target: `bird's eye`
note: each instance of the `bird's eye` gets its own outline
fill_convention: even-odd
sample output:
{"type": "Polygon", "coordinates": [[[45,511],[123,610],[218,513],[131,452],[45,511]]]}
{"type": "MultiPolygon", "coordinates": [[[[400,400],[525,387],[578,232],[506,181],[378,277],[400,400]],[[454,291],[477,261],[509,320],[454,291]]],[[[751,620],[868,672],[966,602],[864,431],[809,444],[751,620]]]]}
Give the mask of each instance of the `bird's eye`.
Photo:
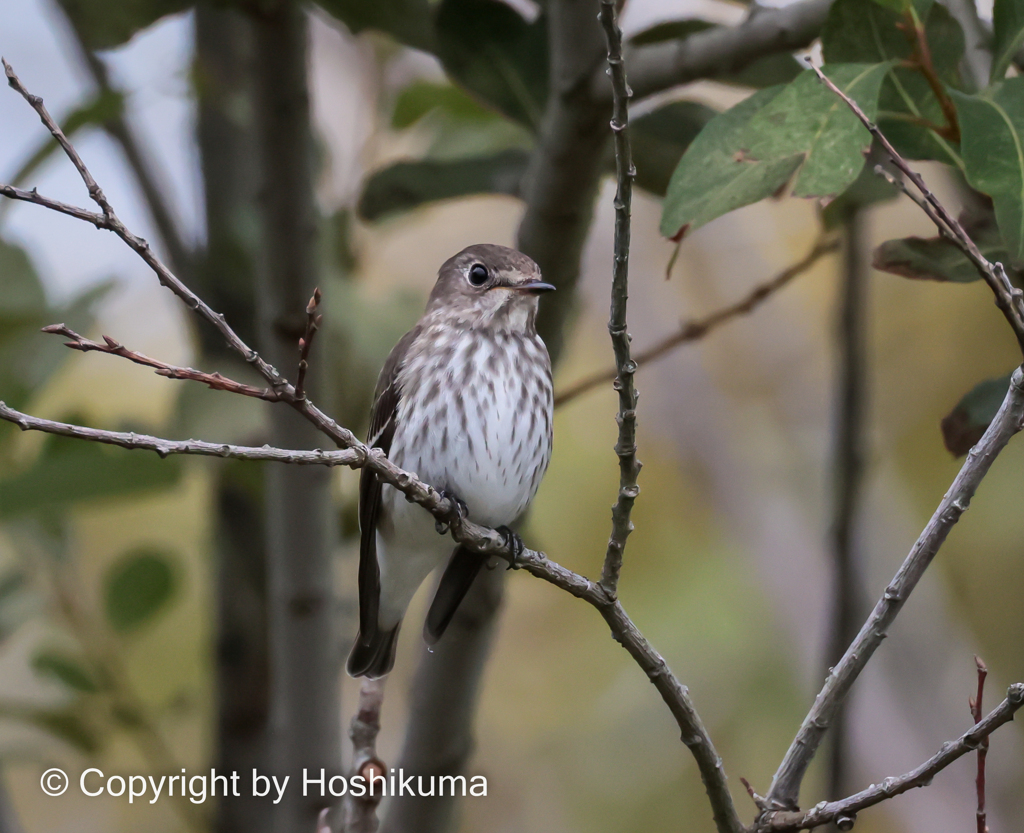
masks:
{"type": "Polygon", "coordinates": [[[471,284],[476,287],[483,286],[487,281],[489,277],[487,268],[483,265],[478,263],[472,266],[468,274],[468,279],[471,284]]]}

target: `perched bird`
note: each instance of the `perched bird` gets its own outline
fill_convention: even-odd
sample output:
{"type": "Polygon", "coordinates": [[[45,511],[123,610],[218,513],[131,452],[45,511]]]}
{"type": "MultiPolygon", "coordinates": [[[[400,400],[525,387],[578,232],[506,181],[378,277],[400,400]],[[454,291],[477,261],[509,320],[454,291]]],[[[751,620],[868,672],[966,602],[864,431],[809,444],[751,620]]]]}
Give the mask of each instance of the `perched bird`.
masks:
{"type": "MultiPolygon", "coordinates": [[[[423,316],[392,350],[378,378],[371,415],[368,445],[383,449],[394,463],[440,490],[477,523],[500,529],[512,545],[521,544],[508,527],[526,510],[536,492],[550,458],[552,443],[552,386],[549,354],[535,327],[539,294],[556,288],[542,281],[538,266],[529,257],[501,245],[479,244],[464,249],[442,265],[423,316]]],[[[398,632],[411,598],[429,573],[448,559],[425,622],[424,637],[429,645],[441,637],[486,558],[457,546],[436,530],[434,517],[364,468],[360,480],[359,632],[346,665],[351,676],[382,677],[393,668],[398,632]]]]}

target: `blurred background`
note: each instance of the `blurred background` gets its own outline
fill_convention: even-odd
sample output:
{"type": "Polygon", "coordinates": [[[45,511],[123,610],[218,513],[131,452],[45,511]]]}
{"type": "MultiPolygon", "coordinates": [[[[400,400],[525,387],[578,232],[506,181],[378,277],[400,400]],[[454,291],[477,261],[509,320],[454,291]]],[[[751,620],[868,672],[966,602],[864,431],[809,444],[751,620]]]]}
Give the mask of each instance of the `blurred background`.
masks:
{"type": "MultiPolygon", "coordinates": [[[[295,485],[255,463],[159,458],[27,434],[0,425],[0,832],[266,830],[269,801],[232,808],[165,799],[153,804],[79,794],[76,777],[89,765],[120,775],[288,766],[343,770],[357,687],[340,666],[355,628],[356,472],[331,469],[295,485]],[[274,618],[275,564],[299,562],[317,546],[327,554],[302,580],[315,583],[322,617],[295,628],[274,618]],[[294,658],[325,683],[312,702],[280,688],[281,632],[307,647],[321,627],[319,656],[294,658]],[[310,516],[264,522],[276,488],[306,501],[310,516]],[[320,730],[291,727],[280,703],[316,702],[320,730]],[[50,765],[69,771],[73,788],[57,799],[42,795],[38,777],[50,765]],[[323,732],[316,749],[302,747],[302,731],[323,732]]],[[[533,140],[528,129],[488,111],[449,82],[437,58],[369,29],[358,34],[317,6],[275,30],[305,44],[311,131],[291,137],[252,103],[295,67],[264,33],[247,33],[238,13],[167,3],[155,22],[126,32],[88,12],[104,4],[0,0],[0,51],[61,123],[75,125],[74,142],[123,220],[289,374],[297,357],[291,332],[259,298],[278,299],[262,264],[286,261],[300,273],[283,304],[304,304],[313,282],[324,290],[326,331],[313,350],[317,399],[351,429],[364,432],[372,383],[390,347],[418,316],[442,260],[474,241],[514,245],[524,203],[512,194],[477,193],[429,202],[399,189],[368,191],[371,175],[402,159],[453,161],[485,153],[526,154],[533,140]],[[301,256],[261,250],[268,227],[294,221],[309,231],[301,256]],[[253,174],[263,158],[284,178],[311,174],[306,207],[253,174]]],[[[742,817],[755,815],[738,777],[763,792],[825,674],[832,604],[834,471],[842,256],[826,255],[755,311],[640,369],[640,458],[645,462],[620,591],[626,609],[690,691],[724,760],[742,817]]],[[[489,796],[461,801],[454,829],[500,831],[712,830],[699,774],[659,696],[589,606],[526,574],[509,573],[496,637],[483,673],[469,773],[487,775],[489,796]]],[[[175,383],[113,357],[73,354],[37,327],[59,321],[172,363],[242,373],[220,344],[115,236],[26,203],[0,205],[0,399],[39,416],[211,441],[318,443],[260,402],[175,383]]],[[[1019,510],[1024,443],[1007,448],[854,691],[848,716],[845,782],[854,790],[910,769],[969,726],[975,653],[990,665],[989,707],[1024,673],[1024,514],[1019,510]]],[[[854,595],[866,611],[900,563],[960,465],[944,447],[939,423],[970,387],[1015,366],[1015,344],[982,284],[934,284],[871,271],[864,277],[864,482],[853,525],[854,595]]],[[[732,303],[806,254],[820,234],[820,206],[793,198],[760,203],[720,218],[687,237],[666,281],[674,244],[659,235],[660,198],[640,189],[634,199],[629,321],[638,350],[676,331],[680,322],[732,303]]],[[[523,532],[527,543],[586,576],[600,572],[617,484],[615,394],[607,383],[557,410],[553,461],[523,532]]],[[[611,365],[607,326],[614,182],[604,178],[584,246],[576,301],[565,319],[556,388],[611,365]]],[[[82,206],[89,199],[75,172],[17,93],[0,93],[0,178],[82,206]]],[[[942,772],[933,785],[861,814],[863,831],[966,831],[974,827],[973,756],[942,772]]],[[[989,758],[989,823],[1009,831],[1024,812],[1024,736],[1013,724],[995,734],[989,758]]],[[[418,626],[406,627],[388,687],[378,752],[390,766],[399,762],[421,646],[418,626]]],[[[684,17],[736,25],[748,10],[717,0],[630,0],[622,20],[627,36],[684,17]]],[[[916,206],[894,199],[860,210],[858,246],[863,253],[889,237],[935,233],[916,206]]],[[[721,111],[751,92],[743,85],[698,81],[668,95],[721,111]]],[[[801,795],[807,806],[824,796],[828,755],[819,755],[801,795]]],[[[956,203],[957,187],[924,165],[942,195],[956,203]]],[[[538,8],[522,0],[515,12],[534,20],[538,8]]],[[[409,619],[423,617],[425,586],[409,619]]]]}

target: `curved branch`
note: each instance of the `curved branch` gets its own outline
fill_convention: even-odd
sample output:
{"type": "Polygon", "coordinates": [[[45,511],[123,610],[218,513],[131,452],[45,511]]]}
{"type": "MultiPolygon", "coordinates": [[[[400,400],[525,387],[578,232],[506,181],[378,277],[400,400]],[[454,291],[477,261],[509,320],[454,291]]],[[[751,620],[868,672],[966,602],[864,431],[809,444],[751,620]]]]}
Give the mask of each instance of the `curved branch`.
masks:
{"type": "Polygon", "coordinates": [[[929,785],[935,775],[963,756],[982,747],[990,734],[1014,718],[1014,714],[1024,705],[1024,682],[1009,686],[1006,699],[987,716],[955,741],[944,743],[940,751],[912,771],[898,777],[888,777],[860,792],[838,801],[823,802],[805,813],[772,811],[765,814],[754,827],[756,833],[782,833],[786,831],[808,830],[835,821],[840,830],[850,830],[857,814],[860,810],[880,803],[912,789],[929,785]]]}
{"type": "Polygon", "coordinates": [[[598,608],[616,638],[643,669],[669,707],[680,728],[683,741],[692,750],[711,799],[720,833],[740,833],[742,829],[729,793],[721,761],[687,691],[617,602],[601,585],[550,560],[543,553],[525,548],[516,554],[501,533],[459,517],[452,502],[433,487],[392,463],[380,448],[370,448],[306,399],[297,397],[295,388],[240,338],[223,318],[172,274],[147,244],[124,227],[73,147],[48,114],[40,98],[27,92],[9,65],[3,62],[10,84],[27,99],[72,160],[103,213],[98,223],[86,215],[81,218],[113,231],[151,267],[159,279],[200,316],[214,325],[232,349],[240,354],[267,379],[279,399],[289,404],[322,432],[351,453],[350,467],[371,469],[383,483],[391,485],[445,524],[454,541],[482,555],[496,555],[598,608]]]}
{"type": "Polygon", "coordinates": [[[1018,368],[1014,373],[1006,396],[997,414],[981,439],[971,450],[953,483],[853,642],[831,672],[795,737],[773,779],[772,787],[766,798],[770,807],[785,810],[796,810],[801,781],[819,745],[847,694],[875,651],[887,635],[890,627],[952,528],[967,509],[976,490],[995,459],[1013,436],[1024,428],[1024,369],[1018,368]]]}

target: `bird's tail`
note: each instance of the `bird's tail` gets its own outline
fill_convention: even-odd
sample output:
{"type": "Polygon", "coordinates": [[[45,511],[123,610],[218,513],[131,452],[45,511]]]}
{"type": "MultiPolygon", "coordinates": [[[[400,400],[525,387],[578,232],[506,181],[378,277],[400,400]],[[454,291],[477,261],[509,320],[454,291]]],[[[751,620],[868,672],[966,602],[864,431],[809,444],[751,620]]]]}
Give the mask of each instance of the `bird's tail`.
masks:
{"type": "Polygon", "coordinates": [[[367,677],[371,679],[378,679],[389,673],[394,666],[397,641],[401,623],[389,630],[383,630],[375,625],[365,634],[360,630],[350,653],[347,663],[347,672],[354,677],[367,677]]]}
{"type": "Polygon", "coordinates": [[[424,638],[428,645],[434,645],[446,630],[459,606],[486,560],[485,556],[465,549],[460,546],[454,552],[440,580],[425,621],[424,630],[424,638]]]}

